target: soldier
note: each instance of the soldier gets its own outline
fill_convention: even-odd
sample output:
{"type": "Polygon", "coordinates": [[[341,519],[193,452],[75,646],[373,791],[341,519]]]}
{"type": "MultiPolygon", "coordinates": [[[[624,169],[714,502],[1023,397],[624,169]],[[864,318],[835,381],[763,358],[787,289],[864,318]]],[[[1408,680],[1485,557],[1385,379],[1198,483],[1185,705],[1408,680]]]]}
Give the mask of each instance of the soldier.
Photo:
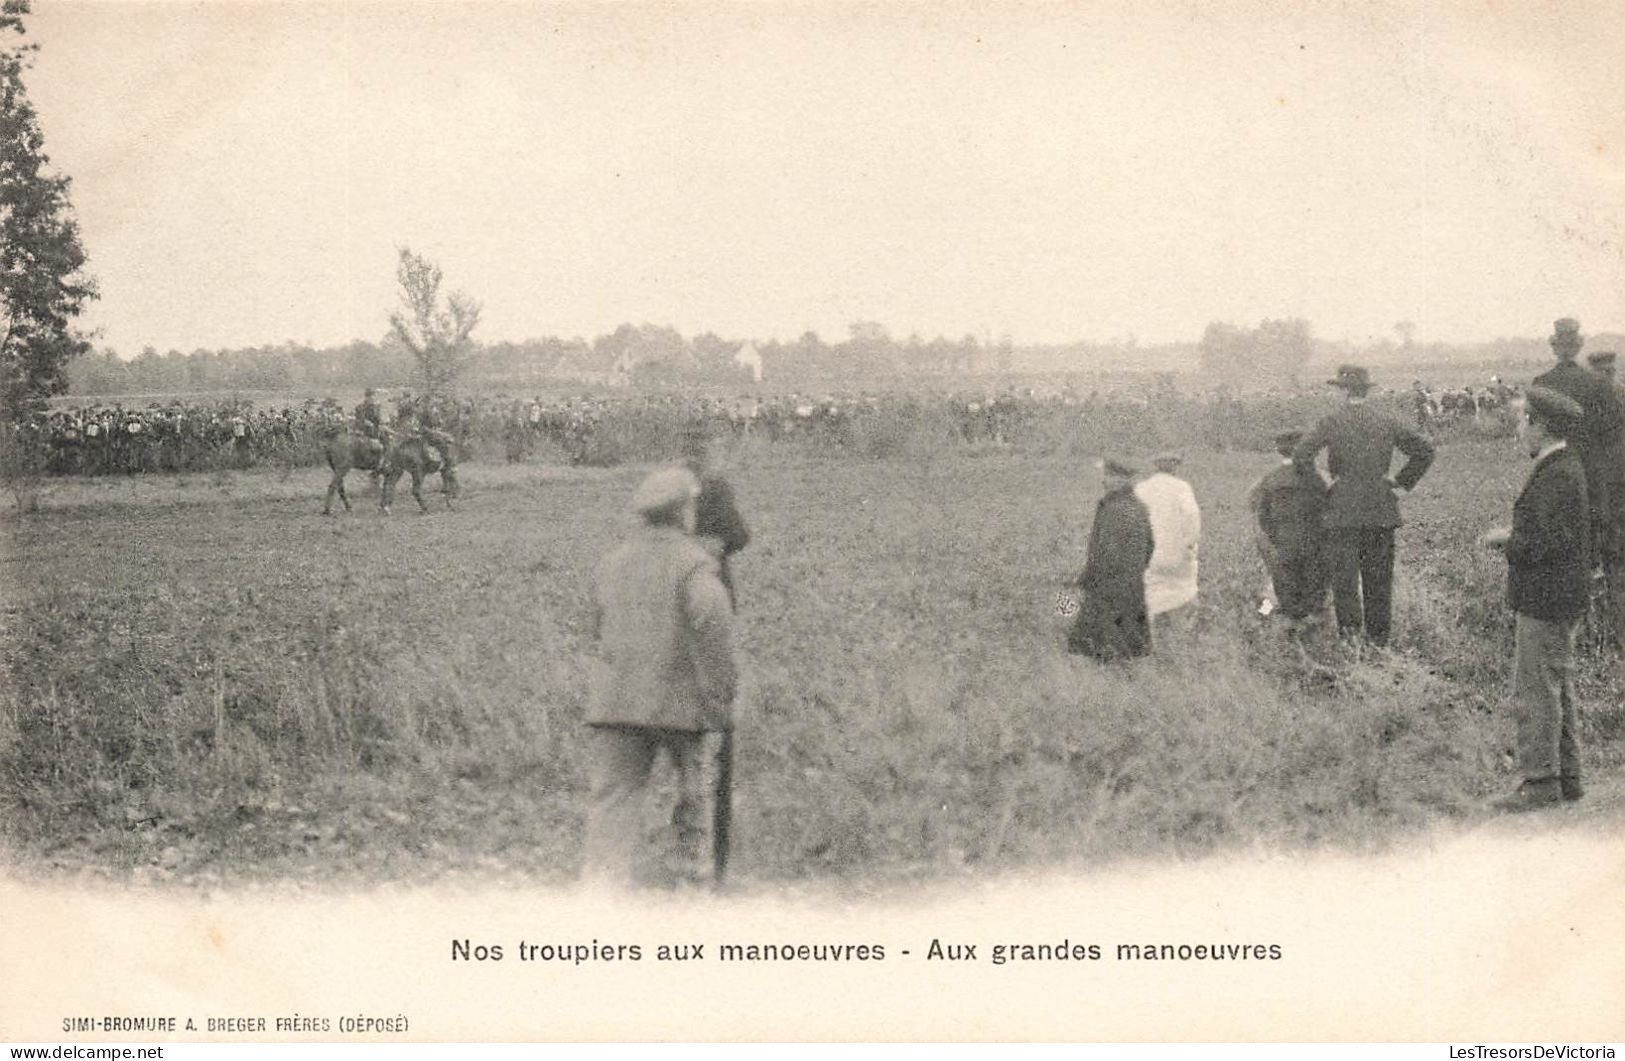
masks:
{"type": "Polygon", "coordinates": [[[1174,475],[1183,460],[1177,453],[1163,452],[1152,459],[1156,472],[1134,486],[1134,494],[1147,509],[1154,541],[1154,551],[1145,575],[1147,611],[1158,638],[1164,638],[1169,632],[1174,613],[1196,599],[1198,592],[1198,555],[1201,525],[1200,509],[1190,483],[1174,475]]]}
{"type": "Polygon", "coordinates": [[[1292,460],[1293,451],[1304,433],[1294,430],[1280,433],[1275,438],[1276,449],[1283,459],[1280,465],[1263,477],[1249,492],[1249,507],[1256,521],[1255,543],[1269,572],[1281,616],[1288,621],[1290,631],[1295,633],[1324,606],[1327,588],[1323,522],[1328,493],[1327,484],[1314,469],[1306,476],[1292,460]]]}
{"type": "Polygon", "coordinates": [[[736,506],[733,490],[728,480],[716,472],[711,464],[709,435],[702,426],[692,426],[685,431],[683,439],[683,463],[701,484],[696,506],[696,522],[694,533],[718,561],[721,579],[728,592],[730,606],[736,608],[736,592],[731,573],[730,558],[749,544],[749,532],[736,506]]]}
{"type": "Polygon", "coordinates": [[[366,388],[363,400],[354,410],[354,421],[357,428],[368,437],[382,439],[382,413],[375,399],[375,391],[371,388],[366,388]]]}
{"type": "Polygon", "coordinates": [[[1483,546],[1504,552],[1508,565],[1508,603],[1515,616],[1514,685],[1518,759],[1524,779],[1514,794],[1495,803],[1500,810],[1532,810],[1562,800],[1577,800],[1583,796],[1577,714],[1572,689],[1572,659],[1578,623],[1587,609],[1591,542],[1587,524],[1588,501],[1583,467],[1566,438],[1584,429],[1584,411],[1577,402],[1553,390],[1533,385],[1527,393],[1518,432],[1521,445],[1536,463],[1513,508],[1513,526],[1489,531],[1479,539],[1483,546]]]}
{"type": "Polygon", "coordinates": [[[650,474],[634,493],[633,507],[643,521],[634,536],[605,558],[597,575],[594,621],[602,662],[586,718],[591,730],[593,772],[587,824],[584,877],[613,884],[631,883],[634,853],[640,845],[641,803],[655,755],[664,748],[677,771],[677,798],[672,820],[683,875],[696,874],[702,830],[701,752],[704,731],[731,729],[736,673],[731,637],[731,609],[716,563],[691,536],[700,484],[687,469],[669,468],[650,474]]]}
{"type": "Polygon", "coordinates": [[[1321,420],[1293,451],[1294,462],[1303,476],[1318,475],[1315,463],[1319,451],[1326,449],[1332,482],[1325,517],[1327,555],[1339,630],[1348,636],[1362,632],[1372,645],[1385,646],[1390,634],[1395,529],[1401,524],[1396,495],[1412,490],[1433,461],[1434,447],[1425,437],[1365,401],[1372,385],[1366,368],[1346,364],[1329,383],[1345,391],[1345,405],[1321,420]],[[1397,475],[1388,477],[1395,448],[1409,458],[1397,475]]]}
{"type": "Polygon", "coordinates": [[[1146,609],[1145,574],[1154,550],[1153,532],[1146,506],[1134,495],[1133,486],[1138,470],[1120,460],[1110,459],[1101,463],[1104,489],[1091,527],[1085,569],[1075,582],[1082,591],[1078,614],[1069,634],[1067,650],[1106,661],[1149,655],[1153,643],[1146,609]]]}

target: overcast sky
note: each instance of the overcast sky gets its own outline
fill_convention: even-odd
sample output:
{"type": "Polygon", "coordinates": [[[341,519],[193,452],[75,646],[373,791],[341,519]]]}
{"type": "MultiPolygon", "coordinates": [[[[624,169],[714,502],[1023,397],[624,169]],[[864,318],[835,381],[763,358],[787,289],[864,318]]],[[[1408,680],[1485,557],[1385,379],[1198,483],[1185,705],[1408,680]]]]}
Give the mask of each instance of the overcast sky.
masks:
{"type": "Polygon", "coordinates": [[[43,47],[28,82],[55,166],[74,179],[73,196],[102,299],[87,317],[120,352],[381,338],[394,300],[395,248],[405,244],[441,263],[447,282],[484,302],[481,339],[598,335],[627,320],[740,337],[844,336],[852,320],[878,319],[898,335],[1011,334],[1019,342],[1136,336],[1147,342],[1194,340],[1208,321],[1303,315],[1326,338],[1392,337],[1395,321],[1416,321],[1418,340],[1547,334],[1554,316],[1580,316],[1587,332],[1625,329],[1625,17],[1615,0],[1544,3],[1254,5],[1091,4],[960,15],[952,5],[50,3],[37,0],[29,35],[43,47]]]}

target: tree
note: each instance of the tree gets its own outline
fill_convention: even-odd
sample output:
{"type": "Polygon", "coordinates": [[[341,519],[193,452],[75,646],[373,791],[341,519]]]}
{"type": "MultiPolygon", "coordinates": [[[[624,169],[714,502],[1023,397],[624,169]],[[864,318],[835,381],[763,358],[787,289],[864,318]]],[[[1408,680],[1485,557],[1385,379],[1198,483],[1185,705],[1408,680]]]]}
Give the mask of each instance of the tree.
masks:
{"type": "Polygon", "coordinates": [[[0,419],[16,425],[42,409],[47,397],[67,390],[69,361],[89,350],[90,342],[72,325],[87,302],[96,297],[95,283],[83,271],[86,259],[69,198],[70,178],[51,174],[39,124],[21,77],[38,45],[21,43],[31,0],[0,0],[0,419]]]}
{"type": "Polygon", "coordinates": [[[460,292],[451,293],[442,303],[440,292],[443,276],[438,266],[403,246],[399,251],[398,280],[403,308],[390,314],[390,332],[387,340],[405,348],[413,358],[416,383],[428,397],[443,397],[453,392],[466,366],[473,348],[472,334],[479,321],[482,305],[460,292]]]}
{"type": "Polygon", "coordinates": [[[1263,320],[1256,329],[1241,328],[1224,322],[1213,322],[1208,325],[1197,348],[1203,372],[1219,384],[1279,384],[1296,381],[1313,353],[1312,329],[1305,319],[1263,320]]]}

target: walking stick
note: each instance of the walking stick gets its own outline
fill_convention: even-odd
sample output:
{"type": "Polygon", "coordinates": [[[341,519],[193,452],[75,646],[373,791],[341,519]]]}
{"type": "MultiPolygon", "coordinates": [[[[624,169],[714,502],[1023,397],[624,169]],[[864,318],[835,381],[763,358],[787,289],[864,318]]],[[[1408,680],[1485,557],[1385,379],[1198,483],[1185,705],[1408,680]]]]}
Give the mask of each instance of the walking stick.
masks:
{"type": "Polygon", "coordinates": [[[724,884],[729,856],[732,809],[733,736],[731,728],[720,731],[717,755],[713,810],[713,886],[720,889],[724,884]]]}

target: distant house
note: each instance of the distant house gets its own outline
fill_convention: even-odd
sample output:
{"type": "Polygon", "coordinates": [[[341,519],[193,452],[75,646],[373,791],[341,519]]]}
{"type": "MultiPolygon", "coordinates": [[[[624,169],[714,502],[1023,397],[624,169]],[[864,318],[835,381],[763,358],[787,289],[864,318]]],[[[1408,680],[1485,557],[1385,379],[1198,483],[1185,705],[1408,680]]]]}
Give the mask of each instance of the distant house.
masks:
{"type": "Polygon", "coordinates": [[[760,383],[763,377],[763,363],[761,355],[754,343],[746,341],[734,355],[734,363],[738,366],[749,371],[753,382],[760,383]]]}

